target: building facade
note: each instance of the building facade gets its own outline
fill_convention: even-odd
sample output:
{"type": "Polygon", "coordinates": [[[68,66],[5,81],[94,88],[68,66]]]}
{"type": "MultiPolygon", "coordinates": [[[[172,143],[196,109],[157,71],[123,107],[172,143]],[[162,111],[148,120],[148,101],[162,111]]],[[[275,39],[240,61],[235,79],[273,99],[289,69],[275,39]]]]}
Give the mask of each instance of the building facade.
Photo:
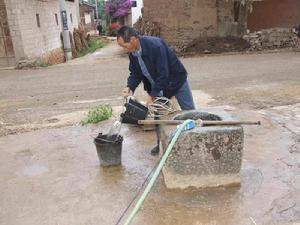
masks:
{"type": "MultiPolygon", "coordinates": [[[[32,59],[41,58],[46,63],[56,63],[64,61],[64,53],[62,47],[61,35],[62,25],[59,5],[59,1],[55,0],[0,0],[1,19],[0,20],[0,67],[13,66],[19,61],[25,59],[32,59]]],[[[73,28],[77,28],[79,23],[78,16],[78,0],[71,0],[66,2],[67,19],[69,29],[72,33],[73,28]]]]}
{"type": "Polygon", "coordinates": [[[132,25],[131,23],[132,27],[138,20],[142,15],[143,1],[144,0],[135,0],[137,1],[132,1],[133,5],[131,12],[132,16],[132,25]]]}
{"type": "MultiPolygon", "coordinates": [[[[276,36],[276,38],[271,38],[278,42],[285,43],[291,41],[286,41],[286,36],[292,36],[291,32],[291,28],[299,26],[300,22],[300,0],[183,0],[144,0],[143,19],[159,25],[160,29],[160,35],[172,46],[179,51],[194,41],[205,40],[216,37],[221,38],[231,36],[239,38],[243,37],[248,31],[252,32],[272,29],[270,36],[276,36]],[[273,28],[280,28],[277,35],[273,28]]],[[[279,45],[274,45],[272,40],[268,45],[273,46],[282,46],[280,47],[290,46],[289,44],[279,45]]]]}
{"type": "Polygon", "coordinates": [[[85,29],[89,31],[91,30],[95,30],[96,28],[96,19],[95,21],[96,15],[96,6],[87,2],[83,1],[80,1],[80,20],[82,24],[85,28],[85,29]]]}
{"type": "Polygon", "coordinates": [[[197,38],[203,38],[219,36],[221,37],[230,36],[242,36],[246,29],[246,20],[247,6],[240,3],[240,2],[220,0],[184,0],[186,1],[178,0],[144,0],[143,17],[146,21],[151,21],[159,25],[161,29],[161,35],[171,46],[185,45],[197,38]]]}

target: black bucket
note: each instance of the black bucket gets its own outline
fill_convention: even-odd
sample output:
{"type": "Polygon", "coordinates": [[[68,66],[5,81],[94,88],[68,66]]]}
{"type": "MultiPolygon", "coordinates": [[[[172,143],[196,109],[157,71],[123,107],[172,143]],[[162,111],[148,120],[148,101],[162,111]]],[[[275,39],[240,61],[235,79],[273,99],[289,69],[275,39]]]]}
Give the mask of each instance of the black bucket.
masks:
{"type": "Polygon", "coordinates": [[[100,134],[94,139],[94,143],[96,147],[97,153],[100,163],[100,165],[104,167],[111,166],[116,166],[121,165],[122,146],[123,138],[121,135],[115,135],[107,139],[107,135],[102,135],[102,133],[98,133],[100,134]]]}
{"type": "Polygon", "coordinates": [[[131,99],[129,99],[129,101],[124,105],[126,109],[124,113],[121,114],[121,121],[122,123],[133,124],[138,124],[138,120],[145,120],[147,116],[148,110],[149,109],[142,104],[135,100],[131,99]]]}

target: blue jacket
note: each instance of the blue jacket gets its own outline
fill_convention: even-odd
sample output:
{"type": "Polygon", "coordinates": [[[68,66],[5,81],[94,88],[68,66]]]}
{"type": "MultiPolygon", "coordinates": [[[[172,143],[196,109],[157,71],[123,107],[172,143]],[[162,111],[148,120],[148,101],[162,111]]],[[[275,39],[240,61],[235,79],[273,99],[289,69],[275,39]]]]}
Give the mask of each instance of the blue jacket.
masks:
{"type": "Polygon", "coordinates": [[[156,37],[144,36],[140,36],[139,38],[142,50],[142,58],[155,84],[151,88],[151,85],[147,78],[143,75],[138,60],[138,58],[131,53],[129,53],[129,58],[130,62],[129,67],[130,74],[128,78],[127,86],[134,92],[137,86],[143,81],[144,88],[150,96],[157,97],[161,90],[163,90],[164,96],[170,98],[175,95],[178,90],[185,82],[187,78],[187,72],[183,65],[172,50],[170,49],[162,39],[156,37]]]}

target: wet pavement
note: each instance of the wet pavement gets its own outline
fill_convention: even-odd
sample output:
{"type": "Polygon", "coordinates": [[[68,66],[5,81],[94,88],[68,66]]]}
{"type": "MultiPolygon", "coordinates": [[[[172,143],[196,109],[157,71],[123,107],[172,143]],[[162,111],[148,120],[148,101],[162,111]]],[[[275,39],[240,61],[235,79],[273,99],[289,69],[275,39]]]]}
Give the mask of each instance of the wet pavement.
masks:
{"type": "Polygon", "coordinates": [[[92,136],[96,136],[99,131],[107,131],[111,121],[98,125],[85,127],[77,126],[55,129],[48,129],[5,137],[0,140],[1,161],[0,165],[1,177],[1,205],[0,224],[113,224],[136,190],[142,183],[144,178],[151,169],[156,160],[149,156],[148,145],[154,142],[154,135],[144,134],[141,130],[134,128],[128,129],[123,127],[122,133],[125,137],[123,148],[123,166],[119,168],[112,168],[104,169],[100,168],[92,136]],[[147,142],[144,141],[147,135],[147,142]]]}
{"type": "MultiPolygon", "coordinates": [[[[97,125],[81,126],[74,126],[57,129],[47,129],[15,135],[0,138],[1,204],[0,224],[28,225],[37,224],[58,224],[62,225],[103,224],[107,225],[114,224],[133,197],[159,158],[149,155],[149,150],[155,141],[153,130],[146,132],[137,127],[124,125],[121,132],[124,137],[122,166],[118,168],[100,168],[92,136],[96,136],[98,132],[106,132],[114,121],[106,121],[97,125]]],[[[202,190],[191,189],[185,190],[170,190],[166,189],[161,175],[132,224],[159,225],[175,225],[190,224],[194,225],[211,224],[223,225],[234,224],[240,225],[263,224],[293,224],[300,221],[300,164],[299,127],[294,125],[294,112],[298,117],[300,110],[299,105],[286,106],[284,115],[276,108],[269,110],[253,111],[229,110],[232,114],[240,119],[262,120],[262,126],[245,126],[245,147],[241,175],[242,182],[240,187],[219,188],[202,190]]]]}

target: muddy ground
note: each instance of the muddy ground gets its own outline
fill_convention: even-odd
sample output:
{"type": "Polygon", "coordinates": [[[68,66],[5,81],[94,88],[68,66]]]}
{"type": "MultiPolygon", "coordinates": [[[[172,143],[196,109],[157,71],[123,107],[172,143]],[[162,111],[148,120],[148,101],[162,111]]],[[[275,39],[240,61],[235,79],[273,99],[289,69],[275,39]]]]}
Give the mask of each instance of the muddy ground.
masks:
{"type": "MultiPolygon", "coordinates": [[[[127,59],[121,56],[115,56],[116,47],[108,49],[69,63],[44,69],[15,71],[16,70],[0,70],[0,181],[1,194],[0,224],[28,225],[38,224],[73,225],[115,224],[118,218],[129,203],[157,161],[158,157],[153,157],[148,153],[156,140],[153,131],[146,132],[138,127],[124,125],[121,132],[124,137],[122,167],[104,169],[100,167],[92,137],[98,133],[107,131],[120,111],[122,99],[119,95],[121,88],[125,85],[127,72],[127,59]],[[78,124],[90,106],[108,102],[115,106],[115,118],[95,125],[82,126],[78,124]]],[[[189,77],[197,107],[221,107],[239,119],[263,121],[261,126],[244,126],[245,138],[244,154],[241,175],[241,187],[221,188],[201,190],[169,190],[164,187],[163,177],[159,178],[149,196],[132,224],[159,225],[179,224],[206,225],[296,224],[300,223],[300,143],[300,53],[287,52],[278,54],[240,55],[185,58],[183,62],[189,72],[189,77]]]]}
{"type": "Polygon", "coordinates": [[[181,54],[187,56],[195,55],[208,54],[216,54],[228,52],[242,52],[247,50],[251,47],[250,46],[249,42],[241,38],[233,37],[229,36],[224,38],[218,37],[213,37],[205,39],[202,38],[196,39],[189,44],[181,54]]]}

